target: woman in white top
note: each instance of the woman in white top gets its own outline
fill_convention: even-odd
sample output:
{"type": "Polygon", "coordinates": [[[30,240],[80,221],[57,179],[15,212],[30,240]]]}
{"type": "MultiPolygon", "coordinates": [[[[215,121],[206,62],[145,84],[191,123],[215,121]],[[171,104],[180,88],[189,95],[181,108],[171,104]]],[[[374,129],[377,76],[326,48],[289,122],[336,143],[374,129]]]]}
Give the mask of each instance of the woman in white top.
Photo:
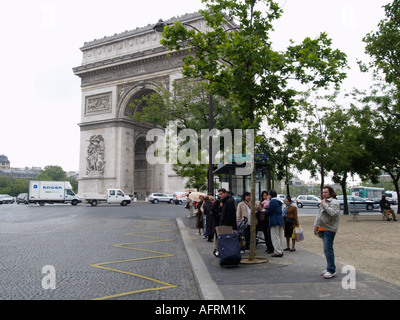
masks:
{"type": "Polygon", "coordinates": [[[249,249],[250,239],[251,214],[250,203],[251,199],[251,195],[249,192],[245,192],[242,198],[242,202],[239,203],[237,207],[237,219],[238,225],[240,222],[244,222],[244,226],[243,237],[244,235],[246,242],[246,246],[242,250],[249,249]]]}

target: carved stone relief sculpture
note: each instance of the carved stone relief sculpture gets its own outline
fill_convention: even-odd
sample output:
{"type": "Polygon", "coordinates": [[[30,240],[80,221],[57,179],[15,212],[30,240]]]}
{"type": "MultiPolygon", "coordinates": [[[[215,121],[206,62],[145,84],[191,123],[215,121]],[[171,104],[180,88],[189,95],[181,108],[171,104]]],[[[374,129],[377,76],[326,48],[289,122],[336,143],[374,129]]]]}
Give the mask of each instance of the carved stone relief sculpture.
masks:
{"type": "Polygon", "coordinates": [[[92,135],[89,141],[89,145],[87,149],[87,158],[86,156],[87,164],[87,169],[86,171],[87,175],[103,175],[104,173],[105,166],[104,153],[105,149],[104,144],[104,138],[100,135],[92,135]]]}
{"type": "Polygon", "coordinates": [[[98,113],[104,113],[111,112],[111,93],[107,93],[105,94],[98,95],[87,97],[86,100],[85,114],[98,113]]]}

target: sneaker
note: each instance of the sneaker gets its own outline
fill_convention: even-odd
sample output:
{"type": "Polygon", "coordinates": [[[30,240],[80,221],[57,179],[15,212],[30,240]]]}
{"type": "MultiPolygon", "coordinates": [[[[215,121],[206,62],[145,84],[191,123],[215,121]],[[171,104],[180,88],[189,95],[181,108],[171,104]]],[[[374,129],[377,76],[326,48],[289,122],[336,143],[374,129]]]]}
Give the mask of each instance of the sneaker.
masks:
{"type": "Polygon", "coordinates": [[[334,277],[336,274],[336,272],[332,273],[327,271],[327,272],[324,273],[323,276],[325,279],[329,279],[334,277]]]}
{"type": "Polygon", "coordinates": [[[327,272],[326,268],[325,270],[321,271],[320,274],[322,276],[327,272]]]}

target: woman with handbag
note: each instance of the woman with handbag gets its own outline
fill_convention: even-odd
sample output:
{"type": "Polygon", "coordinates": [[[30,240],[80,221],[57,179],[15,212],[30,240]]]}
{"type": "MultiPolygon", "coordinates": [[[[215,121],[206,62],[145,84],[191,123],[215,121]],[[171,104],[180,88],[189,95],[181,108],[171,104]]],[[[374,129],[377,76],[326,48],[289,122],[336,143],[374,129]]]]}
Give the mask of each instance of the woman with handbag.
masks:
{"type": "Polygon", "coordinates": [[[200,200],[196,205],[195,213],[196,217],[196,228],[198,229],[198,233],[197,231],[196,235],[203,235],[203,216],[204,210],[203,206],[204,202],[204,196],[202,195],[199,196],[200,200]]]}
{"type": "Polygon", "coordinates": [[[284,217],[283,221],[284,225],[284,236],[286,239],[287,247],[283,250],[286,251],[294,252],[296,251],[295,246],[295,238],[292,237],[293,232],[295,227],[297,227],[300,225],[298,219],[297,208],[293,203],[289,195],[285,199],[286,208],[284,210],[284,217]],[[292,246],[290,249],[290,240],[292,240],[292,246]]]}
{"type": "Polygon", "coordinates": [[[245,239],[244,243],[241,242],[241,250],[244,251],[249,249],[250,241],[250,237],[251,215],[251,211],[250,207],[251,195],[249,192],[245,192],[242,197],[242,202],[239,203],[237,207],[237,221],[239,234],[242,230],[244,232],[240,235],[245,239]],[[239,226],[243,226],[244,227],[239,229],[239,226]]]}

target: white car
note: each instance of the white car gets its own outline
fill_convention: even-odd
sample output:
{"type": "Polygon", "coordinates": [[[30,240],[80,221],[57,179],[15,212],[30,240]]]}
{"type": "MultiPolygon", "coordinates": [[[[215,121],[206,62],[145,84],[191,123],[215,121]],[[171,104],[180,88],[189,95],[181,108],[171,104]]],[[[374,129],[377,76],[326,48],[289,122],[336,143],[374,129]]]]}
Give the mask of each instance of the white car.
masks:
{"type": "Polygon", "coordinates": [[[174,201],[176,205],[185,203],[187,199],[187,192],[174,192],[173,197],[173,201],[174,201]]]}
{"type": "Polygon", "coordinates": [[[299,195],[296,199],[296,203],[298,207],[298,208],[302,208],[304,206],[317,206],[319,209],[321,201],[317,196],[313,195],[299,195]]]}
{"type": "Polygon", "coordinates": [[[277,197],[282,203],[285,203],[286,195],[284,194],[278,194],[277,197]]]}
{"type": "Polygon", "coordinates": [[[161,193],[153,193],[149,195],[148,200],[150,202],[154,204],[159,203],[157,202],[162,202],[173,203],[174,201],[172,197],[173,196],[168,196],[167,194],[161,193]]]}
{"type": "MultiPolygon", "coordinates": [[[[348,209],[350,210],[355,209],[364,209],[368,210],[379,209],[379,204],[374,202],[374,201],[355,196],[347,196],[348,209]]],[[[340,204],[340,209],[343,210],[344,208],[344,204],[343,195],[338,195],[337,198],[340,204]]]]}
{"type": "Polygon", "coordinates": [[[9,196],[11,195],[5,194],[0,194],[0,198],[2,203],[5,204],[9,203],[10,204],[14,203],[15,201],[14,197],[9,196]]]}

